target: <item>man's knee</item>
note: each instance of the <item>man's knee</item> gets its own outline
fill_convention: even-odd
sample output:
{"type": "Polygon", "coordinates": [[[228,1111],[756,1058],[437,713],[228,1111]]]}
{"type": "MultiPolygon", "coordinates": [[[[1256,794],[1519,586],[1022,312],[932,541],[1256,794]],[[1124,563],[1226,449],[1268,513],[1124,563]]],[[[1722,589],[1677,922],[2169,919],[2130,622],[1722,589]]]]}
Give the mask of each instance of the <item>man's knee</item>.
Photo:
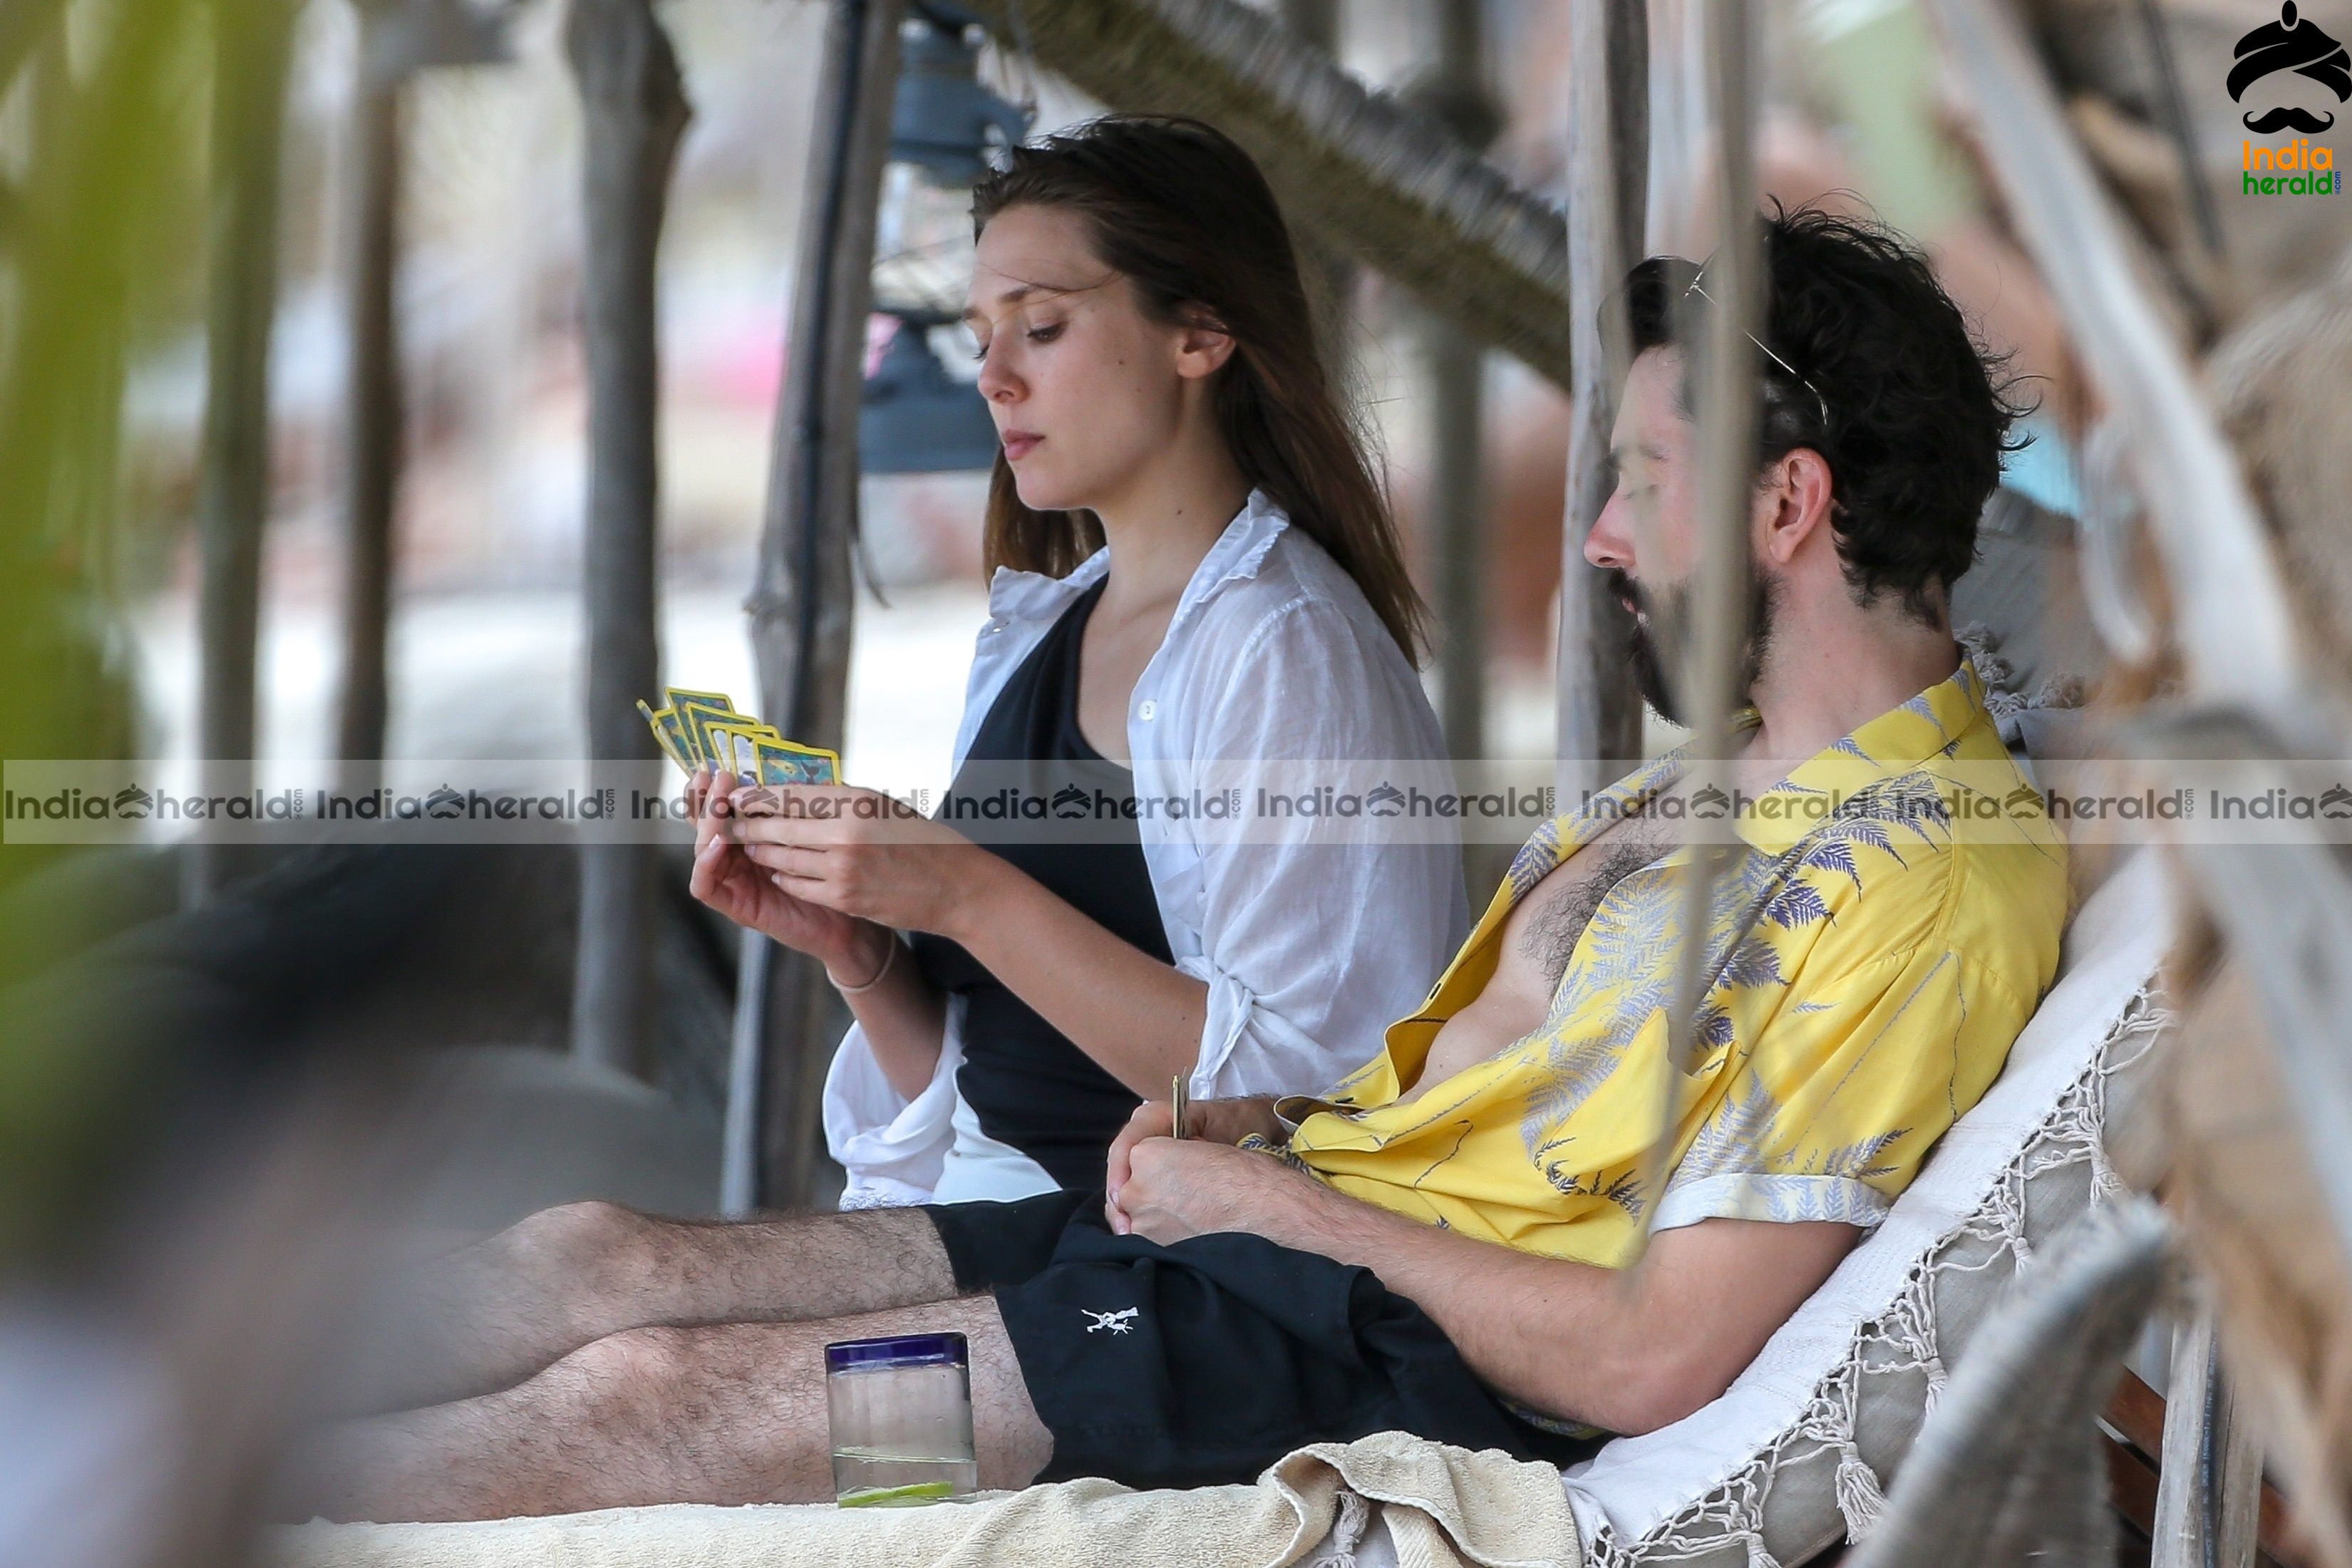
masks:
{"type": "Polygon", "coordinates": [[[626,1286],[638,1273],[658,1223],[612,1202],[586,1201],[554,1206],[526,1216],[498,1238],[511,1260],[533,1275],[594,1290],[626,1286]]]}
{"type": "Polygon", "coordinates": [[[548,1374],[577,1415],[604,1427],[634,1422],[662,1426],[695,1374],[695,1359],[690,1331],[666,1327],[642,1327],[612,1333],[579,1348],[550,1368],[548,1374]]]}

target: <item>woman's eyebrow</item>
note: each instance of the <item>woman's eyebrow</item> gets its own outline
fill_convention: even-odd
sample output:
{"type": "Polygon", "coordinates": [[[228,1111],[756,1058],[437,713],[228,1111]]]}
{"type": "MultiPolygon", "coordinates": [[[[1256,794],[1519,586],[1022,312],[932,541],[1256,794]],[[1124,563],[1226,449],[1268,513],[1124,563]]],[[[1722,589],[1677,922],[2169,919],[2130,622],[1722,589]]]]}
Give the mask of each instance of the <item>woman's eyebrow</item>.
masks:
{"type": "MultiPolygon", "coordinates": [[[[1101,288],[1108,281],[1107,278],[1089,284],[1064,286],[1037,282],[1023,282],[999,294],[993,301],[994,308],[1000,311],[1028,302],[1034,298],[1079,295],[1101,288]]],[[[966,325],[990,319],[978,304],[968,304],[961,319],[966,325]]]]}

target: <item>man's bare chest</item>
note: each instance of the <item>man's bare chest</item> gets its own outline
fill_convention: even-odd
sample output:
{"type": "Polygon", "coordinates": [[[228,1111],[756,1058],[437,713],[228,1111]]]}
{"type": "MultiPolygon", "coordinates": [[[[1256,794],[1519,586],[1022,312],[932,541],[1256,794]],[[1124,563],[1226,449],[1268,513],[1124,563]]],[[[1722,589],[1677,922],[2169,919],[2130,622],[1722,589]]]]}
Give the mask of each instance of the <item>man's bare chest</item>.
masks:
{"type": "Polygon", "coordinates": [[[1582,935],[1612,891],[1628,877],[1652,864],[1670,847],[1670,839],[1654,825],[1636,818],[1576,852],[1547,876],[1516,907],[1503,934],[1506,950],[1499,967],[1524,970],[1526,980],[1539,988],[1546,1000],[1557,990],[1582,935]]]}
{"type": "Polygon", "coordinates": [[[1440,1027],[1413,1091],[1400,1098],[1416,1099],[1421,1090],[1500,1053],[1542,1026],[1580,937],[1612,889],[1627,877],[1652,864],[1674,846],[1664,824],[1639,816],[1622,822],[1565,859],[1517,903],[1499,934],[1496,968],[1479,995],[1440,1027]]]}

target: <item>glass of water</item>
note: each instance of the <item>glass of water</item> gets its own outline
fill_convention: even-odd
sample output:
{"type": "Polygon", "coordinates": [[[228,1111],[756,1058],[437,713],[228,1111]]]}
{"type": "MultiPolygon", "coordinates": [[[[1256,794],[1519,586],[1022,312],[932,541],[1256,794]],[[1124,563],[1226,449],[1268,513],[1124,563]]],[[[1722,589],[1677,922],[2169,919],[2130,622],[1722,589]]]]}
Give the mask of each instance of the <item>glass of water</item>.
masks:
{"type": "Polygon", "coordinates": [[[960,1333],[935,1333],[839,1342],[825,1346],[826,1377],[833,1472],[839,1506],[910,1506],[967,1493],[978,1489],[966,1341],[960,1333]]]}

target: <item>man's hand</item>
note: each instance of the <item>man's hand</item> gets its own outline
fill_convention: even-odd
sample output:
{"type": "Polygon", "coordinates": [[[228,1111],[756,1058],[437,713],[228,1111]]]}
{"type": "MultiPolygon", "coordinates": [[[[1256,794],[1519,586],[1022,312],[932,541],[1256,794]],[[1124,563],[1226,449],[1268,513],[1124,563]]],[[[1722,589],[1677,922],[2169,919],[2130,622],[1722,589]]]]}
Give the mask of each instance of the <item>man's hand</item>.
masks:
{"type": "MultiPolygon", "coordinates": [[[[1275,1115],[1270,1096],[1192,1101],[1188,1108],[1186,1138],[1232,1146],[1255,1132],[1278,1143],[1286,1139],[1286,1129],[1275,1115]]],[[[1115,1232],[1128,1234],[1120,1210],[1119,1194],[1129,1175],[1133,1150],[1146,1139],[1173,1139],[1173,1106],[1165,1100],[1152,1100],[1139,1106],[1111,1146],[1108,1158],[1106,1213],[1115,1232]]]]}
{"type": "Polygon", "coordinates": [[[1130,1149],[1127,1176],[1108,1213],[1113,1231],[1167,1244],[1198,1235],[1229,1231],[1292,1230],[1301,1226],[1297,1215],[1329,1194],[1318,1184],[1266,1153],[1204,1141],[1162,1138],[1145,1139],[1130,1149]]]}

